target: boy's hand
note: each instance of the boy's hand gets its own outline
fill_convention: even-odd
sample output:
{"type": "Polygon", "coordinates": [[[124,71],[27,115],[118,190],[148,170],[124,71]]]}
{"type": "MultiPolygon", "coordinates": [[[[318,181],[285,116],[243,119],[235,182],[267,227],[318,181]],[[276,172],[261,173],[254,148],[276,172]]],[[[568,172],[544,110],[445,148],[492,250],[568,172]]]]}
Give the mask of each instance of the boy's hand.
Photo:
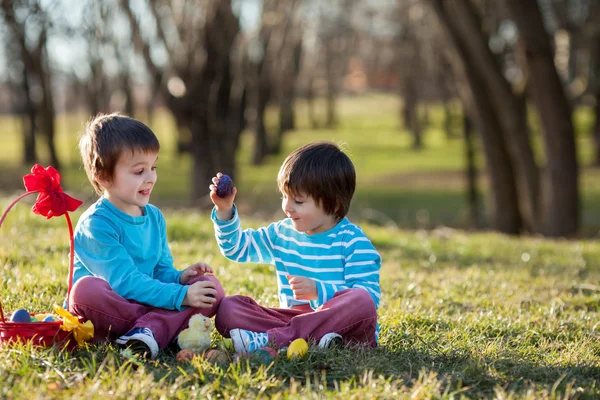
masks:
{"type": "Polygon", "coordinates": [[[214,282],[208,281],[199,281],[189,286],[188,290],[184,299],[181,305],[188,306],[199,308],[210,308],[216,301],[216,297],[217,293],[214,282]]]}
{"type": "Polygon", "coordinates": [[[206,264],[201,262],[192,265],[186,268],[182,273],[180,277],[180,283],[185,285],[192,279],[199,276],[202,276],[208,273],[213,274],[214,272],[212,268],[206,264]]]}
{"type": "Polygon", "coordinates": [[[318,294],[315,281],[309,278],[299,276],[285,275],[288,280],[291,288],[294,293],[294,297],[298,300],[318,300],[318,294]]]}
{"type": "Polygon", "coordinates": [[[212,178],[213,184],[209,185],[210,193],[210,197],[216,208],[217,219],[220,221],[226,221],[232,219],[232,212],[233,204],[237,191],[237,190],[234,186],[230,195],[224,198],[219,197],[216,192],[217,190],[216,186],[218,185],[219,181],[223,174],[219,171],[216,176],[212,178]]]}

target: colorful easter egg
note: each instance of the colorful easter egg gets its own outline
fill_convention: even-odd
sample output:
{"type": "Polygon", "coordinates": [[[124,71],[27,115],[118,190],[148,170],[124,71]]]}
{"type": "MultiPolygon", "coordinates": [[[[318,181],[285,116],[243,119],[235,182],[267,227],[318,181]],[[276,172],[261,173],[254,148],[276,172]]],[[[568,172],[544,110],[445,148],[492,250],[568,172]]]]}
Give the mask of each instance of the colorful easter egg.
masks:
{"type": "Polygon", "coordinates": [[[20,323],[26,322],[30,322],[31,317],[28,311],[24,309],[19,309],[14,312],[13,313],[10,319],[11,322],[22,322],[20,323]]]}
{"type": "Polygon", "coordinates": [[[176,356],[176,361],[179,362],[186,362],[192,360],[195,354],[193,350],[187,349],[183,349],[178,352],[176,356]]]}
{"type": "Polygon", "coordinates": [[[270,357],[275,358],[277,357],[279,353],[278,350],[275,349],[270,347],[265,347],[262,349],[266,351],[272,356],[270,357]]]}
{"type": "Polygon", "coordinates": [[[216,195],[222,198],[228,197],[231,193],[233,189],[233,182],[231,178],[227,175],[223,174],[219,179],[219,182],[216,187],[216,195]]]}
{"type": "Polygon", "coordinates": [[[273,358],[270,352],[265,349],[261,349],[254,352],[253,355],[258,361],[264,364],[269,364],[272,360],[273,358]]]}
{"type": "Polygon", "coordinates": [[[223,351],[216,349],[208,349],[204,354],[204,358],[213,364],[224,365],[228,363],[229,359],[228,355],[223,351]]]}
{"type": "Polygon", "coordinates": [[[46,316],[42,321],[45,322],[54,322],[56,321],[54,317],[51,315],[46,316]]]}
{"type": "Polygon", "coordinates": [[[303,357],[308,351],[308,343],[303,338],[298,338],[291,342],[287,350],[287,358],[289,359],[299,357],[303,357]]]}

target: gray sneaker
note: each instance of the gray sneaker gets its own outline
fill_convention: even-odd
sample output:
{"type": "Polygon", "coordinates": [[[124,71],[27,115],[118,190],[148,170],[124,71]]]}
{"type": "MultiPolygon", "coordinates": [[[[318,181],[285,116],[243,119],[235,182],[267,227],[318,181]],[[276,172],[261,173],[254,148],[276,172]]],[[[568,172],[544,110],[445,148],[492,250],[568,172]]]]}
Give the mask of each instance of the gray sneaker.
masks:
{"type": "Polygon", "coordinates": [[[343,347],[343,340],[342,336],[335,332],[331,332],[324,335],[319,341],[318,346],[320,348],[326,349],[339,348],[343,347]]]}

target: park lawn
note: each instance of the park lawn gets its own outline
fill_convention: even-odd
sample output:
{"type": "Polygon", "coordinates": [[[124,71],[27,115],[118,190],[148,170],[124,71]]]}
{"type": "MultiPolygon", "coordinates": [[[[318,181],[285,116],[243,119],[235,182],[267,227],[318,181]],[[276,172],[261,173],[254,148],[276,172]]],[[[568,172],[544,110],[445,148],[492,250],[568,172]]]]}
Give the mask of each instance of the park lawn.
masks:
{"type": "MultiPolygon", "coordinates": [[[[238,168],[235,185],[239,188],[236,202],[243,212],[265,218],[281,217],[280,198],[275,182],[278,169],[287,154],[302,144],[317,140],[330,140],[343,145],[355,162],[358,178],[357,190],[350,216],[378,225],[430,229],[441,225],[468,229],[470,225],[466,196],[464,144],[460,137],[459,116],[454,124],[458,137],[448,140],[443,132],[443,114],[440,106],[431,106],[428,113],[430,122],[424,136],[424,150],[412,151],[410,135],[400,127],[398,116],[399,103],[395,97],[387,95],[366,95],[339,99],[339,126],[335,129],[314,129],[309,126],[305,104],[299,100],[297,108],[298,129],[285,137],[281,154],[268,157],[261,166],[250,165],[253,137],[247,131],[241,138],[238,156],[238,168]]],[[[159,137],[162,147],[158,165],[159,178],[151,200],[160,207],[180,208],[190,206],[190,157],[175,154],[175,125],[171,116],[164,110],[158,110],[151,126],[159,137]]],[[[576,110],[574,121],[577,132],[578,155],[581,167],[580,187],[581,191],[581,234],[586,237],[596,236],[600,228],[600,169],[590,166],[594,154],[589,131],[593,123],[593,116],[589,109],[576,110]]],[[[88,116],[81,114],[60,115],[57,120],[57,146],[63,166],[64,188],[89,204],[95,197],[82,169],[77,149],[77,136],[88,116]]],[[[20,144],[18,122],[14,117],[0,117],[2,131],[2,150],[0,154],[0,192],[17,191],[22,189],[21,178],[31,166],[19,166],[20,144]]],[[[478,180],[483,228],[487,226],[485,207],[488,185],[484,167],[483,155],[478,151],[476,159],[479,170],[478,180]]],[[[536,156],[543,161],[542,145],[539,137],[539,123],[533,114],[531,120],[536,156]]],[[[276,110],[270,110],[267,116],[269,125],[274,128],[276,121],[276,110]]],[[[43,159],[47,159],[43,143],[38,146],[43,159]]],[[[317,103],[316,111],[323,112],[322,104],[317,103]]]]}
{"type": "MultiPolygon", "coordinates": [[[[380,309],[381,347],[370,351],[347,350],[324,353],[311,349],[307,358],[299,361],[278,360],[267,367],[253,361],[233,362],[221,369],[199,358],[191,364],[177,364],[171,353],[164,353],[158,361],[138,365],[121,359],[114,346],[93,346],[71,354],[20,346],[0,350],[0,397],[116,398],[254,398],[258,396],[289,398],[436,398],[467,397],[528,398],[599,397],[600,349],[598,338],[600,303],[600,245],[591,240],[554,241],[537,238],[511,238],[491,233],[472,233],[435,226],[468,227],[464,187],[463,143],[460,139],[447,140],[441,131],[440,109],[430,109],[431,123],[422,152],[411,151],[409,135],[398,130],[397,103],[392,97],[370,96],[341,100],[339,130],[309,129],[301,104],[298,130],[287,135],[282,154],[268,158],[263,166],[250,166],[251,135],[243,135],[239,153],[238,204],[248,226],[258,226],[282,217],[274,178],[286,153],[308,141],[327,140],[343,143],[355,162],[359,180],[350,216],[363,226],[384,258],[381,280],[384,297],[380,309]]],[[[188,208],[190,159],[174,155],[173,120],[165,113],[159,113],[153,126],[162,143],[158,181],[151,201],[164,209],[176,266],[182,268],[200,259],[212,264],[229,294],[249,294],[266,305],[277,306],[273,269],[263,265],[236,265],[223,258],[217,250],[207,211],[188,208]]],[[[68,242],[64,219],[47,220],[32,214],[26,204],[18,204],[0,231],[0,298],[5,312],[24,307],[32,311],[49,311],[52,304],[61,303],[66,291],[68,242]]],[[[581,166],[582,236],[595,237],[600,227],[600,170],[589,167],[593,150],[586,132],[591,122],[589,111],[580,110],[576,117],[578,147],[581,166]]],[[[66,191],[89,203],[96,199],[81,167],[76,148],[76,134],[87,117],[71,115],[58,118],[58,144],[66,191]]],[[[30,167],[19,166],[20,147],[15,119],[1,116],[2,146],[0,153],[0,210],[4,210],[16,193],[23,191],[21,178],[30,167]]],[[[485,194],[487,183],[481,171],[480,191],[485,194]]],[[[216,333],[212,344],[219,347],[221,340],[216,333]]],[[[538,140],[535,153],[542,158],[538,140]]],[[[477,165],[484,165],[480,154],[477,165]]]]}
{"type": "MultiPolygon", "coordinates": [[[[600,394],[600,340],[600,244],[590,240],[555,241],[538,238],[514,238],[492,233],[468,233],[447,228],[412,231],[366,224],[362,225],[384,259],[381,277],[383,297],[379,311],[381,330],[379,348],[372,350],[346,349],[321,353],[312,346],[306,358],[298,360],[277,359],[267,366],[255,360],[232,361],[224,366],[213,365],[199,356],[190,363],[176,363],[173,352],[162,352],[157,361],[143,363],[122,359],[113,345],[91,345],[73,353],[19,345],[0,349],[0,398],[251,398],[262,397],[285,398],[401,399],[449,398],[597,398],[600,394]]],[[[46,219],[31,213],[27,204],[18,203],[0,230],[0,299],[5,312],[23,307],[33,312],[49,311],[52,305],[61,303],[66,292],[68,242],[64,218],[46,219]]],[[[267,306],[277,306],[274,270],[271,266],[232,263],[219,254],[210,221],[205,212],[182,210],[165,210],[170,241],[177,268],[182,268],[200,259],[211,263],[228,294],[248,294],[267,306]]],[[[246,217],[247,226],[257,227],[270,221],[246,217]]],[[[222,339],[215,332],[212,347],[222,346],[222,339]]],[[[2,198],[0,208],[4,211],[10,199],[2,198]]],[[[73,214],[75,222],[81,211],[73,214]]]]}

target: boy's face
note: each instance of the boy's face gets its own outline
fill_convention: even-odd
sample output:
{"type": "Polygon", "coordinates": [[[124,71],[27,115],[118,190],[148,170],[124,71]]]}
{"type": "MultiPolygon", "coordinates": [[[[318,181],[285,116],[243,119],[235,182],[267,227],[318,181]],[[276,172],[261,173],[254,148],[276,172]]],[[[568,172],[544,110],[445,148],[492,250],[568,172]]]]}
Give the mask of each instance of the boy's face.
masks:
{"type": "Polygon", "coordinates": [[[304,232],[309,235],[324,232],[334,227],[337,223],[335,216],[330,214],[325,213],[321,206],[317,205],[312,197],[304,194],[294,196],[283,193],[282,198],[282,208],[285,214],[291,219],[295,229],[300,232],[304,232]]]}
{"type": "Polygon", "coordinates": [[[138,216],[142,215],[142,207],[148,204],[150,195],[157,179],[156,164],[158,157],[157,152],[124,151],[120,156],[116,165],[112,180],[100,180],[99,182],[105,190],[105,197],[116,207],[127,214],[134,216],[138,216]]]}

